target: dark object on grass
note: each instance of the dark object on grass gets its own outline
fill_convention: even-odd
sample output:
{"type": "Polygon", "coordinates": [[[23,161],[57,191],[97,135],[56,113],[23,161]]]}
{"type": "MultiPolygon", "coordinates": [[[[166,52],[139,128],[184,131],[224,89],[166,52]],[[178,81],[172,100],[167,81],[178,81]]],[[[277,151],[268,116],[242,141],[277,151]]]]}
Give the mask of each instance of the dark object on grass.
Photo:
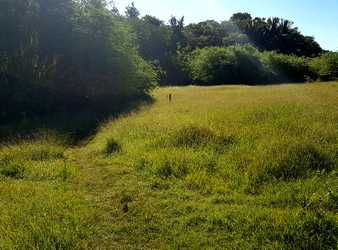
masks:
{"type": "Polygon", "coordinates": [[[125,203],[124,202],[123,207],[122,209],[124,213],[127,213],[129,211],[128,204],[129,203],[125,203]]]}
{"type": "Polygon", "coordinates": [[[108,139],[106,143],[105,150],[104,150],[107,155],[110,155],[116,152],[119,152],[121,150],[121,146],[120,145],[115,139],[111,138],[109,139],[108,139]]]}

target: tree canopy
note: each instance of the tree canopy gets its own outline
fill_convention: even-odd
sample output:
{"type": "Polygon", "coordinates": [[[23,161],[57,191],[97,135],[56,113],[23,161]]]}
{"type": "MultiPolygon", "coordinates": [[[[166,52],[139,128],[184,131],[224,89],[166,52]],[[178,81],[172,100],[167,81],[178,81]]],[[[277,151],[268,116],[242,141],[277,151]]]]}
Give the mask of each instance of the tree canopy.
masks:
{"type": "Polygon", "coordinates": [[[1,108],[0,112],[3,117],[20,115],[22,113],[29,113],[33,114],[50,112],[54,110],[67,109],[77,109],[86,106],[101,106],[108,102],[110,106],[117,106],[122,102],[142,95],[148,92],[156,82],[156,76],[151,66],[140,57],[135,45],[134,38],[130,34],[128,25],[120,19],[115,17],[102,0],[75,1],[71,0],[2,0],[1,4],[0,19],[1,32],[0,45],[1,108]]]}

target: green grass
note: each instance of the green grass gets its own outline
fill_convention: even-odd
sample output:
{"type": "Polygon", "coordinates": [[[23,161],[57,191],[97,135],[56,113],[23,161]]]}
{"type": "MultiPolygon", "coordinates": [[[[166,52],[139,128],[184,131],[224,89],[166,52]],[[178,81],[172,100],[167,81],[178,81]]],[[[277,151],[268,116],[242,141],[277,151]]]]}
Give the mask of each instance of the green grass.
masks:
{"type": "Polygon", "coordinates": [[[8,143],[0,149],[0,249],[221,249],[338,249],[338,83],[318,83],[312,84],[253,87],[242,86],[161,88],[153,92],[155,103],[139,110],[108,121],[96,133],[80,146],[69,146],[66,135],[46,134],[38,135],[31,139],[8,143]],[[173,94],[173,102],[168,102],[168,94],[173,94]]]}

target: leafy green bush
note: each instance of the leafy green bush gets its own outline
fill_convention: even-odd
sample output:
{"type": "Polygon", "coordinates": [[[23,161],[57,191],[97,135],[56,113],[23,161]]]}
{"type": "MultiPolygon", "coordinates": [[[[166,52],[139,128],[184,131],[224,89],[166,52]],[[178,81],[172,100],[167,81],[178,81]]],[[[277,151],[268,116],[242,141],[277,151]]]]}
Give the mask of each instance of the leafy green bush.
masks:
{"type": "Polygon", "coordinates": [[[336,52],[330,52],[332,53],[328,53],[322,54],[322,55],[311,60],[310,64],[313,70],[317,73],[320,80],[328,81],[330,80],[334,80],[338,79],[338,53],[336,52]]]}
{"type": "Polygon", "coordinates": [[[217,47],[198,49],[192,53],[189,65],[191,76],[195,81],[209,84],[244,83],[256,83],[264,81],[265,71],[264,67],[260,60],[259,53],[255,48],[249,45],[244,46],[231,46],[224,48],[217,47]]]}
{"type": "Polygon", "coordinates": [[[266,52],[261,54],[262,60],[269,73],[269,82],[304,82],[315,77],[311,70],[308,63],[308,59],[303,57],[299,57],[292,55],[287,55],[274,52],[266,52]]]}
{"type": "MultiPolygon", "coordinates": [[[[220,84],[224,83],[237,84],[245,83],[250,84],[275,83],[288,82],[303,82],[316,79],[316,71],[309,63],[310,59],[293,55],[287,55],[274,52],[260,52],[250,45],[245,45],[241,46],[237,45],[223,48],[219,47],[205,48],[196,50],[190,55],[189,66],[190,76],[197,82],[201,82],[205,84],[220,84]]],[[[334,67],[331,62],[331,76],[334,67]]]]}

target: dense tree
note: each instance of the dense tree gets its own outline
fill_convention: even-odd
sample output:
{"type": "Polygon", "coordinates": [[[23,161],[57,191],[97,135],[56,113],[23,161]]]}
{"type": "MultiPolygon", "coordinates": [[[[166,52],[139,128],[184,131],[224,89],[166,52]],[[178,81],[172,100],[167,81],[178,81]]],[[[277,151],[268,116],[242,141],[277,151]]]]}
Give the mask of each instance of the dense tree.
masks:
{"type": "Polygon", "coordinates": [[[189,80],[182,69],[182,64],[180,58],[180,50],[186,46],[186,41],[184,33],[184,17],[178,18],[172,17],[167,24],[153,16],[147,15],[141,18],[131,18],[129,13],[131,8],[133,9],[132,13],[139,13],[135,5],[132,4],[126,8],[126,21],[130,24],[134,31],[139,51],[143,58],[152,64],[156,70],[158,74],[162,84],[165,84],[181,82],[185,82],[189,80]]]}
{"type": "Polygon", "coordinates": [[[187,63],[190,53],[197,49],[212,47],[226,47],[236,45],[251,45],[262,51],[275,51],[279,53],[292,54],[299,56],[313,57],[322,53],[322,50],[312,37],[303,36],[293,24],[292,22],[279,18],[254,18],[248,13],[237,13],[232,16],[229,21],[217,22],[213,20],[209,20],[194,24],[184,25],[184,17],[180,18],[172,17],[167,24],[157,18],[147,15],[139,19],[139,12],[133,3],[126,8],[126,18],[133,28],[135,32],[140,53],[146,60],[152,63],[160,74],[161,84],[184,82],[192,81],[186,73],[187,63]]]}
{"type": "Polygon", "coordinates": [[[311,57],[319,55],[322,51],[322,50],[318,43],[311,37],[305,36],[301,34],[291,21],[275,17],[266,19],[264,18],[252,18],[250,14],[244,13],[237,13],[232,16],[230,20],[238,27],[241,32],[247,35],[254,45],[263,50],[276,51],[287,54],[294,54],[300,56],[307,56],[311,57]]]}
{"type": "Polygon", "coordinates": [[[125,13],[127,18],[132,19],[138,19],[140,15],[140,13],[136,7],[135,6],[135,5],[133,1],[131,4],[126,7],[126,11],[125,13]]]}
{"type": "Polygon", "coordinates": [[[187,40],[187,43],[190,49],[202,48],[212,46],[222,46],[223,42],[223,40],[226,34],[225,31],[219,23],[215,21],[210,20],[210,21],[201,22],[197,24],[191,24],[186,27],[184,31],[185,31],[185,35],[187,40]]]}
{"type": "Polygon", "coordinates": [[[103,107],[108,103],[113,106],[144,94],[151,88],[156,80],[153,70],[138,54],[134,46],[134,42],[128,31],[126,24],[119,19],[114,17],[106,7],[105,2],[100,0],[77,1],[69,0],[1,0],[0,23],[1,34],[0,43],[0,86],[2,94],[0,113],[2,117],[17,116],[21,113],[32,114],[45,113],[61,109],[78,109],[84,106],[98,106],[103,107]]]}

